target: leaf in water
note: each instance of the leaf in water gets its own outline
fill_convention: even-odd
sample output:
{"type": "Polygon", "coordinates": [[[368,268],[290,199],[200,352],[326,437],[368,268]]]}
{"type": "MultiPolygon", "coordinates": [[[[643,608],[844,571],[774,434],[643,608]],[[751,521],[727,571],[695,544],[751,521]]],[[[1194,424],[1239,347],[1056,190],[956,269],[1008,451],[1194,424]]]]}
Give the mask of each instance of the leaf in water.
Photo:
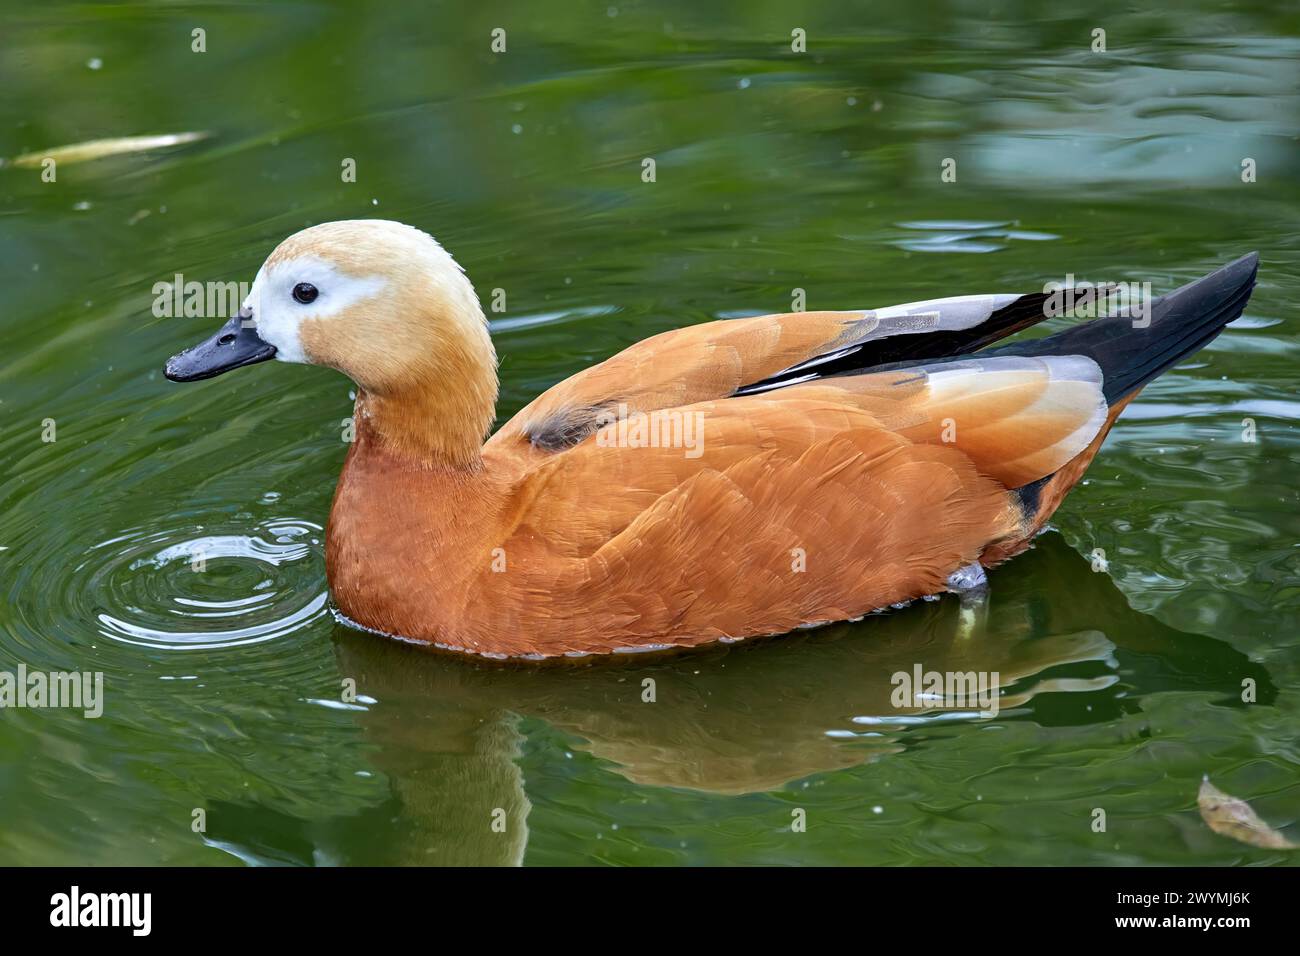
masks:
{"type": "Polygon", "coordinates": [[[1203,779],[1198,796],[1199,809],[1204,820],[1214,832],[1253,846],[1272,849],[1296,849],[1300,847],[1260,819],[1247,802],[1222,792],[1212,785],[1206,775],[1203,779]]]}
{"type": "Polygon", "coordinates": [[[210,134],[204,130],[181,133],[123,137],[96,140],[56,147],[41,151],[24,154],[13,159],[10,164],[15,167],[24,168],[38,167],[45,159],[53,159],[57,164],[64,165],[90,161],[110,156],[142,152],[194,142],[205,138],[210,134]]]}

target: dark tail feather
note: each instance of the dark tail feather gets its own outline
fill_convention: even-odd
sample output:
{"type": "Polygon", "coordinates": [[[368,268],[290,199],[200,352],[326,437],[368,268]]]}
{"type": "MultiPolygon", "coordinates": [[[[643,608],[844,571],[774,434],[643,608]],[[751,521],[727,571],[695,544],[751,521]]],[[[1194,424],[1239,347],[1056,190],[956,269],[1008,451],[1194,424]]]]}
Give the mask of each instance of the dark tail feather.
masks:
{"type": "Polygon", "coordinates": [[[987,350],[984,355],[1085,355],[1096,361],[1103,371],[1103,393],[1111,406],[1213,340],[1227,324],[1240,316],[1254,288],[1259,254],[1252,252],[1204,277],[1191,282],[1152,302],[1149,326],[1134,328],[1134,319],[1126,316],[1098,319],[1037,340],[987,350]]]}

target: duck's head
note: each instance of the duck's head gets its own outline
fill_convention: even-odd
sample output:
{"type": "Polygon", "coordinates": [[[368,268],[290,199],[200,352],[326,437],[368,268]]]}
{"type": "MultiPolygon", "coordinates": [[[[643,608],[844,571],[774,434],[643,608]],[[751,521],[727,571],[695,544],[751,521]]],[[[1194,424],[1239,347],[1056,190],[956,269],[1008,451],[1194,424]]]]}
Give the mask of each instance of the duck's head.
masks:
{"type": "Polygon", "coordinates": [[[284,240],[264,262],[240,311],[211,337],[171,358],[166,364],[165,377],[178,382],[197,381],[269,359],[326,366],[342,372],[358,384],[357,424],[394,451],[412,458],[460,464],[477,460],[478,449],[493,419],[497,387],[495,354],[479,302],[463,270],[431,236],[413,227],[387,220],[352,220],[326,223],[305,229],[284,240]]]}

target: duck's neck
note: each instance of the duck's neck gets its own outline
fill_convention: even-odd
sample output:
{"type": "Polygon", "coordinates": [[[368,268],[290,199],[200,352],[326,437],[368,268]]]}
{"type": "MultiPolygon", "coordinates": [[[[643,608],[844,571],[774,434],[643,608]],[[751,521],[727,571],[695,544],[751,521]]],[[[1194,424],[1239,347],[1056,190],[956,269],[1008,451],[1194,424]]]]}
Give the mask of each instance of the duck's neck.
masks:
{"type": "Polygon", "coordinates": [[[498,385],[495,353],[484,327],[480,336],[474,336],[457,348],[444,350],[440,359],[404,387],[378,392],[359,387],[354,412],[356,438],[367,438],[371,444],[408,465],[429,470],[445,469],[475,471],[482,465],[481,448],[494,420],[498,385]]]}
{"type": "Polygon", "coordinates": [[[354,421],[358,438],[365,436],[373,446],[382,449],[403,463],[429,470],[443,468],[472,471],[481,466],[481,446],[494,417],[493,403],[481,408],[453,394],[435,392],[376,395],[360,389],[356,399],[354,421]]]}

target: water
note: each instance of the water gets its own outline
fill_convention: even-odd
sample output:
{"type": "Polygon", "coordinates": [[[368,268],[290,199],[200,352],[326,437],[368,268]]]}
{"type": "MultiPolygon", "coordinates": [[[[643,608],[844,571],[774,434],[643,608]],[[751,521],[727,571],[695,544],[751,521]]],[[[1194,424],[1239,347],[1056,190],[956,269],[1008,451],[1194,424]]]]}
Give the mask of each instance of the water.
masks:
{"type": "Polygon", "coordinates": [[[0,155],[125,135],[207,132],[190,145],[60,166],[52,184],[32,168],[0,168],[0,464],[0,668],[102,670],[107,700],[97,721],[66,711],[5,710],[0,719],[0,863],[340,864],[409,862],[1219,864],[1292,860],[1211,834],[1194,810],[1202,773],[1283,828],[1300,815],[1297,357],[1300,53],[1293,17],[1269,4],[1196,4],[1177,14],[960,3],[865,13],[833,5],[798,17],[766,5],[718,14],[692,3],[366,11],[359,4],[40,6],[4,2],[0,155]],[[532,669],[437,657],[338,625],[328,609],[321,533],[340,462],[351,385],[329,371],[275,364],[183,388],[162,379],[162,361],[220,323],[150,314],[157,281],[248,281],[278,239],[312,222],[361,216],[396,217],[434,232],[466,267],[485,301],[502,288],[507,311],[493,315],[507,417],[543,388],[647,335],[708,319],[786,310],[799,287],[810,309],[861,308],[954,293],[1036,289],[1050,279],[1147,280],[1163,292],[1253,248],[1262,252],[1260,283],[1246,315],[1209,348],[1142,393],[1036,549],[992,574],[988,608],[970,618],[953,597],[770,642],[609,665],[532,669]],[[933,670],[998,670],[1010,687],[998,717],[892,709],[890,675],[920,662],[933,670]],[[490,53],[490,29],[507,27],[507,53],[490,53]],[[792,28],[808,30],[808,54],[790,53],[792,28]],[[1093,28],[1106,29],[1109,53],[1090,52],[1093,28]],[[957,182],[939,182],[942,159],[957,159],[957,182]],[[1256,160],[1257,182],[1241,182],[1242,158],[1256,160]],[[205,28],[207,53],[191,52],[193,28],[205,28]],[[341,182],[343,159],[356,160],[357,182],[341,182]]]}

